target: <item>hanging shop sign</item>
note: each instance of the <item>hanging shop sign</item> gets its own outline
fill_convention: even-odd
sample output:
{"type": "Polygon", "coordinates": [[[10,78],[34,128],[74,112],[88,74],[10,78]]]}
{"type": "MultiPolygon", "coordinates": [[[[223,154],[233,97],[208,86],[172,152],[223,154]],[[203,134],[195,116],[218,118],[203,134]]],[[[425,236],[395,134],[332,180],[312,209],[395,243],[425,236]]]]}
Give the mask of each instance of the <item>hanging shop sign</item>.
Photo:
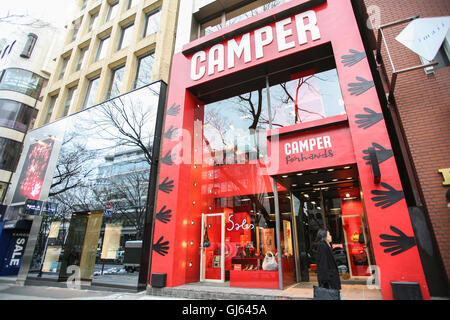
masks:
{"type": "Polygon", "coordinates": [[[344,125],[340,125],[322,129],[294,133],[282,136],[269,136],[268,148],[271,153],[271,174],[287,173],[343,165],[356,162],[352,146],[351,135],[348,126],[344,125]]]}
{"type": "Polygon", "coordinates": [[[310,10],[291,17],[278,21],[273,25],[265,26],[248,33],[243,34],[238,43],[236,38],[229,40],[226,45],[220,43],[211,47],[208,52],[201,50],[195,53],[191,58],[191,65],[190,76],[192,80],[196,81],[201,79],[207,73],[209,77],[217,72],[221,72],[227,69],[233,69],[235,66],[235,59],[244,58],[244,63],[248,63],[265,57],[265,51],[276,49],[278,53],[282,52],[288,49],[307,44],[309,38],[313,41],[320,39],[321,35],[317,22],[317,17],[314,10],[310,10]],[[307,37],[307,33],[310,33],[310,38],[307,37]]]}

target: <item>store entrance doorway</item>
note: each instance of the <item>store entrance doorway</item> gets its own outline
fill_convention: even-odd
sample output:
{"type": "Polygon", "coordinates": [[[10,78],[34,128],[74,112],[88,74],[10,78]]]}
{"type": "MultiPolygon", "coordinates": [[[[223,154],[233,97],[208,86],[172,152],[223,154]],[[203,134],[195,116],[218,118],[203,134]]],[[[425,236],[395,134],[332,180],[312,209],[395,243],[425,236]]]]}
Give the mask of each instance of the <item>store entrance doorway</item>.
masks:
{"type": "Polygon", "coordinates": [[[202,214],[202,224],[201,228],[202,232],[201,236],[200,279],[201,282],[225,282],[225,213],[218,213],[214,214],[202,214]]]}
{"type": "Polygon", "coordinates": [[[278,182],[291,193],[291,206],[293,214],[293,232],[296,255],[296,276],[297,282],[312,282],[317,283],[317,243],[316,238],[319,228],[327,228],[332,236],[332,249],[338,268],[342,282],[359,283],[365,283],[370,275],[369,266],[373,264],[373,257],[371,249],[369,231],[365,218],[363,196],[360,190],[358,174],[356,165],[347,165],[347,166],[293,173],[275,177],[278,182]]]}

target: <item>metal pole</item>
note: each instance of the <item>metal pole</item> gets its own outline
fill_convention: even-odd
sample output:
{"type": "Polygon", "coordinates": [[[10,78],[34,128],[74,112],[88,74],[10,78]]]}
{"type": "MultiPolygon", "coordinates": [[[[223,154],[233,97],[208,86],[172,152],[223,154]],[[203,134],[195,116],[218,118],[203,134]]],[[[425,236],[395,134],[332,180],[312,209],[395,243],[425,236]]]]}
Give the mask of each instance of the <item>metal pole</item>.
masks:
{"type": "MultiPolygon", "coordinates": [[[[275,230],[276,236],[276,243],[278,255],[278,264],[279,284],[280,290],[283,290],[283,282],[282,259],[281,245],[280,236],[280,216],[278,200],[277,184],[275,179],[272,177],[273,185],[274,201],[276,226],[275,230]]],[[[267,101],[268,105],[269,123],[269,128],[272,129],[271,107],[270,94],[269,79],[267,74],[266,79],[267,101]]]]}
{"type": "Polygon", "coordinates": [[[276,237],[276,243],[278,255],[278,262],[279,282],[280,290],[283,290],[283,280],[282,259],[281,245],[280,232],[280,214],[278,200],[277,184],[275,179],[272,178],[273,183],[274,195],[275,216],[276,224],[276,231],[275,229],[276,237]]]}

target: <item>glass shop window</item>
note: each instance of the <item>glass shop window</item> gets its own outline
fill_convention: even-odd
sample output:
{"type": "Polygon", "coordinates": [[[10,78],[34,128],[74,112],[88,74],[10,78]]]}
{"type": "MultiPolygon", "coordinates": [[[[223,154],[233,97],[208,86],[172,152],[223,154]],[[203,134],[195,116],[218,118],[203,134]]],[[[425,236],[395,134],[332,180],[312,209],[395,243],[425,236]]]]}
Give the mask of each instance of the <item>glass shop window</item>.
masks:
{"type": "Polygon", "coordinates": [[[326,118],[347,113],[346,112],[338,77],[336,69],[331,69],[326,71],[315,73],[314,70],[291,74],[289,78],[284,77],[279,84],[270,87],[270,98],[273,115],[272,122],[274,127],[282,127],[298,123],[302,123],[326,118]]]}

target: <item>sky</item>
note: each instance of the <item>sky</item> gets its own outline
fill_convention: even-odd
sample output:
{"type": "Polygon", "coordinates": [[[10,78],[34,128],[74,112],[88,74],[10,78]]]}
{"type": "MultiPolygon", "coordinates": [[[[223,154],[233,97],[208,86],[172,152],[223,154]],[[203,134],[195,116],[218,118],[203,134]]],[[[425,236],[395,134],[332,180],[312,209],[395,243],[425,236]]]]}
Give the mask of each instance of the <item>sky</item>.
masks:
{"type": "MultiPolygon", "coordinates": [[[[8,13],[13,14],[27,14],[31,16],[51,23],[57,26],[63,26],[68,22],[67,19],[72,16],[71,5],[76,0],[3,0],[0,9],[0,17],[5,17],[8,13]]],[[[0,23],[0,36],[10,28],[13,27],[5,23],[0,23]]]]}

